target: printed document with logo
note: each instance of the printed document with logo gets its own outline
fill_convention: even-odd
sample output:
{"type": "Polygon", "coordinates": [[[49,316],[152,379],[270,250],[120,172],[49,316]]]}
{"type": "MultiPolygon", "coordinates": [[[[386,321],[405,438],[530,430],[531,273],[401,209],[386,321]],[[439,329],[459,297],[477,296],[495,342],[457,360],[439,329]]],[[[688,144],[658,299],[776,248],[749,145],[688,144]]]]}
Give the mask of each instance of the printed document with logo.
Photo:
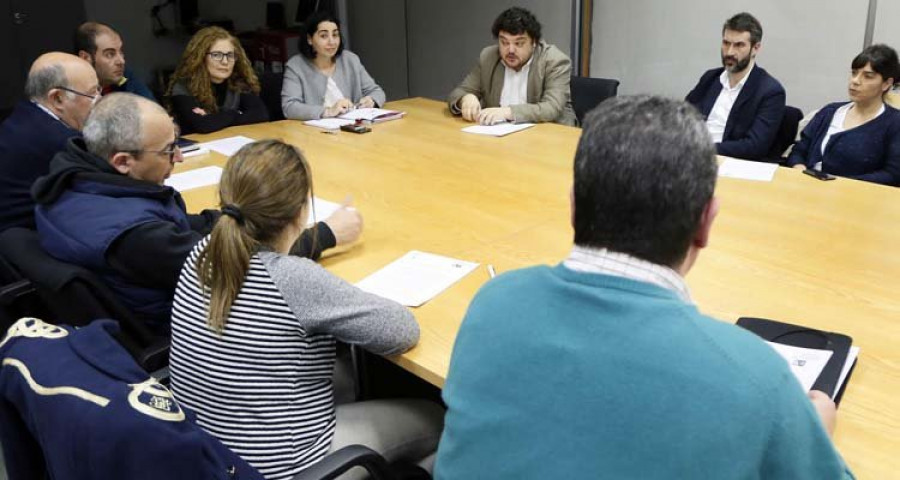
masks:
{"type": "Polygon", "coordinates": [[[411,251],[398,259],[360,281],[355,285],[365,291],[397,302],[410,307],[418,307],[442,292],[474,270],[480,264],[419,251],[411,251]]]}
{"type": "Polygon", "coordinates": [[[831,357],[833,352],[829,350],[825,350],[806,348],[770,342],[766,342],[781,356],[787,361],[791,370],[802,386],[805,391],[810,391],[831,357]]]}

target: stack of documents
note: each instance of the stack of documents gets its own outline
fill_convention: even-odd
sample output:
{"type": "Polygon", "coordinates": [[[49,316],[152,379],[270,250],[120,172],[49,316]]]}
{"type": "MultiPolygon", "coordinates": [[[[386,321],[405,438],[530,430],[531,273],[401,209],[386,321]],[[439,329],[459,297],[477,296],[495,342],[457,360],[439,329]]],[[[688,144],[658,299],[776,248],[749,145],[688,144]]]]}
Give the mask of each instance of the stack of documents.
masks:
{"type": "Polygon", "coordinates": [[[350,111],[336,118],[327,118],[305,121],[304,124],[307,125],[331,130],[340,128],[341,126],[353,124],[358,120],[375,123],[398,119],[404,116],[406,112],[376,108],[359,108],[350,111]]]}
{"type": "Polygon", "coordinates": [[[357,283],[359,288],[370,293],[393,300],[405,306],[418,307],[439,294],[474,270],[479,264],[418,251],[411,251],[403,256],[357,283]]]}

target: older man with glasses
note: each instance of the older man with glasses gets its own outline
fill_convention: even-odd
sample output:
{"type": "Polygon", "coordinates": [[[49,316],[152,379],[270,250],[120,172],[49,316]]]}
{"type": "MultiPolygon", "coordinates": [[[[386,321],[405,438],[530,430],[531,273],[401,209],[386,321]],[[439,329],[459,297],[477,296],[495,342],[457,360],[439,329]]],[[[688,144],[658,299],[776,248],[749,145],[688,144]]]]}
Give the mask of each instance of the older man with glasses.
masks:
{"type": "Polygon", "coordinates": [[[198,215],[187,215],[181,195],[163,184],[182,157],[177,145],[178,129],[165,110],[157,104],[137,95],[126,93],[114,93],[101,98],[84,124],[83,138],[72,139],[52,160],[49,174],[36,181],[32,191],[36,203],[35,216],[41,246],[51,255],[63,261],[83,266],[97,273],[130,310],[160,333],[167,331],[173,291],[183,262],[193,245],[209,231],[218,217],[218,211],[205,211],[198,215]]]}
{"type": "Polygon", "coordinates": [[[78,136],[99,92],[98,78],[89,64],[73,55],[57,52],[51,52],[40,56],[32,65],[27,78],[25,92],[27,99],[17,104],[11,115],[0,127],[0,231],[13,227],[34,228],[34,204],[30,194],[31,186],[38,177],[47,174],[50,161],[56,153],[64,149],[66,141],[71,137],[78,136]]]}
{"type": "MultiPolygon", "coordinates": [[[[134,94],[112,93],[99,100],[85,123],[83,138],[72,139],[52,160],[49,174],[37,180],[32,190],[36,205],[35,218],[41,246],[51,255],[63,261],[83,266],[97,273],[131,311],[159,333],[167,333],[174,292],[181,269],[192,248],[210,231],[221,214],[215,210],[205,210],[196,216],[187,214],[180,194],[164,184],[176,164],[184,160],[177,145],[179,130],[166,111],[156,103],[134,94]]],[[[292,248],[292,254],[316,258],[322,247],[314,241],[316,230],[308,230],[292,248]]],[[[343,232],[351,223],[343,213],[330,216],[332,231],[343,232]]]]}

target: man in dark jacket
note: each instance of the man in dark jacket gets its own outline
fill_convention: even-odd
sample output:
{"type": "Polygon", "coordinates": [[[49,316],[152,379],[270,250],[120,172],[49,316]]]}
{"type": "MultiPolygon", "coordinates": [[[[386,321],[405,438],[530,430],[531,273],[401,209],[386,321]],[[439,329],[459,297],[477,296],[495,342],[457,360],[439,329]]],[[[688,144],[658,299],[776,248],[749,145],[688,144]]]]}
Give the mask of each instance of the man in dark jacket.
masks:
{"type": "Polygon", "coordinates": [[[55,154],[64,149],[66,141],[71,137],[78,136],[98,93],[98,79],[90,65],[77,57],[65,53],[51,52],[41,56],[33,63],[26,81],[25,95],[28,99],[18,103],[12,113],[0,127],[0,231],[13,227],[34,228],[34,204],[30,194],[31,186],[37,178],[48,173],[49,163],[55,154]]]}
{"type": "Polygon", "coordinates": [[[723,27],[721,54],[723,68],[716,68],[705,72],[695,87],[686,97],[686,101],[694,105],[706,119],[706,123],[719,154],[744,159],[756,160],[765,158],[769,153],[782,120],[785,108],[785,91],[779,82],[760,67],[755,65],[755,59],[761,47],[762,27],[758,20],[748,13],[739,13],[728,20],[723,27]]]}
{"type": "MultiPolygon", "coordinates": [[[[41,246],[51,255],[63,261],[83,266],[97,273],[132,312],[160,333],[167,332],[174,290],[184,261],[195,244],[210,232],[219,215],[219,211],[207,210],[197,215],[188,215],[180,193],[163,184],[182,157],[176,145],[178,130],[165,110],[157,104],[134,94],[117,93],[102,97],[85,123],[83,139],[74,139],[52,160],[49,174],[35,182],[32,192],[36,203],[35,216],[41,246]]],[[[295,246],[294,253],[314,257],[323,249],[355,240],[355,236],[347,235],[349,223],[357,236],[361,226],[358,213],[343,210],[326,220],[332,227],[319,223],[316,243],[308,233],[295,246]],[[318,249],[309,248],[314,242],[318,249]]]]}
{"type": "Polygon", "coordinates": [[[120,35],[110,26],[96,22],[85,22],[78,27],[74,35],[75,42],[74,49],[76,55],[90,63],[96,71],[104,95],[115,92],[124,92],[133,93],[155,101],[155,98],[146,84],[141,81],[126,65],[123,41],[120,35]]]}

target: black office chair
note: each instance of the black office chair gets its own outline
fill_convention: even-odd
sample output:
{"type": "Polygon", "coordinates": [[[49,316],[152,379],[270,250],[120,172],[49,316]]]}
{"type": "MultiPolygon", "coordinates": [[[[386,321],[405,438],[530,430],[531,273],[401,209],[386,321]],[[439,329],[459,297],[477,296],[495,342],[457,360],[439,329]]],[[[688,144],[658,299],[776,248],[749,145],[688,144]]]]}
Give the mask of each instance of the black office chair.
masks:
{"type": "Polygon", "coordinates": [[[109,318],[118,321],[121,331],[118,340],[132,355],[140,366],[150,373],[160,370],[168,364],[169,338],[160,336],[150,331],[144,323],[135,317],[93,273],[81,267],[60,261],[47,254],[38,244],[37,232],[23,228],[12,228],[0,233],[0,268],[3,278],[18,277],[0,288],[0,305],[13,308],[2,316],[34,316],[50,323],[62,323],[75,326],[83,326],[98,318],[109,318]]]}
{"type": "Polygon", "coordinates": [[[766,158],[773,163],[783,164],[785,160],[783,157],[784,152],[793,144],[797,135],[799,124],[803,117],[803,113],[800,109],[790,106],[786,106],[782,120],[771,148],[766,158]]]}
{"type": "Polygon", "coordinates": [[[273,121],[285,119],[281,105],[281,94],[283,79],[283,73],[266,72],[259,76],[260,86],[260,97],[269,112],[269,119],[273,121]]]}
{"type": "Polygon", "coordinates": [[[575,114],[580,126],[585,115],[592,109],[605,99],[617,96],[617,91],[620,81],[613,79],[582,77],[572,76],[570,86],[572,103],[575,114]]]}

